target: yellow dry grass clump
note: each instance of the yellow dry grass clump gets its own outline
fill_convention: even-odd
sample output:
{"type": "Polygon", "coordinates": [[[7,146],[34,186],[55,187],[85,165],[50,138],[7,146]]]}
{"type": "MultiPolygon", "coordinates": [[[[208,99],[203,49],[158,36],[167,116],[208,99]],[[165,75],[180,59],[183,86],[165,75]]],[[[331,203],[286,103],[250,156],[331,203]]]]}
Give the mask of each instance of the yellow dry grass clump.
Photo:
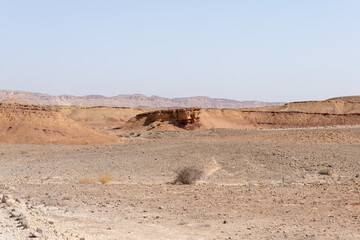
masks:
{"type": "Polygon", "coordinates": [[[101,173],[103,174],[99,174],[99,180],[102,184],[106,184],[112,181],[113,180],[113,176],[109,173],[101,173]]]}

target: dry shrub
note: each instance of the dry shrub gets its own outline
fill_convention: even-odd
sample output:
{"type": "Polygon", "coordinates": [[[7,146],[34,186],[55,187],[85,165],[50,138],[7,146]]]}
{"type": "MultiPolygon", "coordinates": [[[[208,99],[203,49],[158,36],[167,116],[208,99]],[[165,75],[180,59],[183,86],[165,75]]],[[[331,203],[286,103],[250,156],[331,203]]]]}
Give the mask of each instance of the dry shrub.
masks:
{"type": "Polygon", "coordinates": [[[176,183],[187,184],[194,184],[194,183],[202,178],[204,174],[204,171],[198,167],[194,166],[188,166],[177,170],[177,172],[176,170],[177,176],[173,183],[176,184],[176,183]]]}
{"type": "Polygon", "coordinates": [[[317,172],[321,175],[325,175],[330,176],[332,173],[332,169],[328,168],[324,169],[322,169],[317,172]]]}
{"type": "Polygon", "coordinates": [[[83,178],[81,178],[78,180],[80,184],[93,184],[95,183],[95,179],[90,175],[87,175],[83,178]]]}
{"type": "Polygon", "coordinates": [[[73,198],[71,196],[67,195],[68,196],[64,196],[63,199],[64,200],[71,200],[73,198]]]}
{"type": "Polygon", "coordinates": [[[99,180],[102,184],[106,184],[112,181],[113,180],[113,176],[111,174],[107,173],[104,173],[99,175],[99,180]]]}

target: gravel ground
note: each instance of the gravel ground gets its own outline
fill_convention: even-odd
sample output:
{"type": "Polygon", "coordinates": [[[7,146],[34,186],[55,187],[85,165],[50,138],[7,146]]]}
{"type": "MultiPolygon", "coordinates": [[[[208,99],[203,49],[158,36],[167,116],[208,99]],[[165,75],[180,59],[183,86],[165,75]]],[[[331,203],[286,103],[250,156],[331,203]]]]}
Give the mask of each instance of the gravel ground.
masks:
{"type": "Polygon", "coordinates": [[[0,205],[0,239],[27,239],[31,234],[38,239],[273,239],[360,239],[360,126],[336,127],[293,129],[247,130],[214,129],[202,131],[121,132],[126,143],[117,145],[67,145],[0,145],[0,195],[10,194],[13,201],[5,200],[0,205]],[[170,184],[176,177],[176,170],[185,166],[203,167],[205,176],[194,185],[176,185],[170,184]],[[100,184],[98,174],[109,173],[114,178],[107,184],[100,184]],[[10,217],[14,209],[26,218],[29,226],[25,229],[20,218],[10,217]]]}

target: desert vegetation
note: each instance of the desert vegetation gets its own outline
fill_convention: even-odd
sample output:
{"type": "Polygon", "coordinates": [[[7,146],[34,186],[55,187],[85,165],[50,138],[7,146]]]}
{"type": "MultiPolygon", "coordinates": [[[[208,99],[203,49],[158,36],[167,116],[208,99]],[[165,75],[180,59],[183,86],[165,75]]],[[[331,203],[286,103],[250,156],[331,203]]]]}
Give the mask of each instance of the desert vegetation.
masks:
{"type": "Polygon", "coordinates": [[[323,168],[325,169],[321,169],[317,172],[321,175],[325,175],[328,176],[332,175],[332,169],[330,168],[323,168]]]}
{"type": "Polygon", "coordinates": [[[204,176],[204,170],[197,166],[185,166],[187,167],[179,168],[179,169],[175,171],[177,175],[175,179],[172,183],[175,184],[194,184],[204,176]]]}
{"type": "Polygon", "coordinates": [[[113,178],[112,174],[108,173],[101,173],[98,178],[101,183],[103,184],[107,184],[111,182],[112,180],[113,182],[113,178]]]}

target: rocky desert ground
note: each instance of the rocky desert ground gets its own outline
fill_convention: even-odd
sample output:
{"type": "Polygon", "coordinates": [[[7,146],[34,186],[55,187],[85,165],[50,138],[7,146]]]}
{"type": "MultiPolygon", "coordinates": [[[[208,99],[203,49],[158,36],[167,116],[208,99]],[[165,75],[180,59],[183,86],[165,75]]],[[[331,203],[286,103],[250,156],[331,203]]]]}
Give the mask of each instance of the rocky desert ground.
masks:
{"type": "Polygon", "coordinates": [[[359,103],[357,98],[328,100],[323,102],[297,103],[259,109],[187,109],[146,111],[116,108],[112,109],[69,107],[51,107],[18,103],[1,105],[0,186],[0,239],[97,239],[318,239],[360,239],[360,138],[359,103]],[[198,181],[192,184],[173,183],[182,167],[200,169],[198,181]]]}

